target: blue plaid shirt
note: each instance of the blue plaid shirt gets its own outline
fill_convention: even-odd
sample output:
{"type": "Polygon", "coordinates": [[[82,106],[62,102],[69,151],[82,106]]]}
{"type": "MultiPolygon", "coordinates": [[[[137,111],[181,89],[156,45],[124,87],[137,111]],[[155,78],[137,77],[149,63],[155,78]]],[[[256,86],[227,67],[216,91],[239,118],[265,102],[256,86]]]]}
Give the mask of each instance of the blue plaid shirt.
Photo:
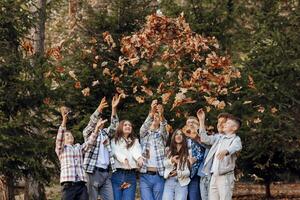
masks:
{"type": "MultiPolygon", "coordinates": [[[[153,141],[156,158],[158,172],[160,176],[164,175],[164,168],[165,151],[166,143],[168,136],[168,134],[166,130],[167,121],[166,120],[160,123],[160,125],[159,129],[155,130],[150,130],[150,127],[153,121],[153,119],[149,115],[143,124],[140,130],[140,135],[142,150],[142,156],[143,154],[145,158],[148,150],[148,153],[150,148],[151,142],[149,141],[153,141]]],[[[146,173],[147,171],[147,162],[145,162],[141,168],[140,171],[142,173],[146,173]]]]}
{"type": "Polygon", "coordinates": [[[187,138],[188,142],[189,153],[193,154],[192,155],[192,157],[196,158],[196,162],[192,165],[191,172],[191,173],[190,177],[193,178],[195,174],[197,174],[199,166],[204,162],[204,160],[205,148],[200,144],[189,138],[188,139],[187,138]]]}

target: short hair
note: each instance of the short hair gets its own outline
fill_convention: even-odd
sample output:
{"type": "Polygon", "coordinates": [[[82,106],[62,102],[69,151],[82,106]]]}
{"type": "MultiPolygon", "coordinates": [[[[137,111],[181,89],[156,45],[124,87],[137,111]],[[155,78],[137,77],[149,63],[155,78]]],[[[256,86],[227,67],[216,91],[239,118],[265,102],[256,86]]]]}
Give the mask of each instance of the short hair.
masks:
{"type": "Polygon", "coordinates": [[[193,116],[189,116],[188,115],[187,120],[192,119],[198,121],[199,121],[197,117],[193,116]]]}
{"type": "Polygon", "coordinates": [[[227,120],[228,119],[232,120],[237,123],[238,127],[238,130],[242,125],[242,120],[239,118],[231,114],[228,114],[227,116],[227,120]]]}
{"type": "Polygon", "coordinates": [[[217,119],[222,118],[229,118],[227,117],[232,114],[227,113],[220,113],[217,117],[217,119]]]}

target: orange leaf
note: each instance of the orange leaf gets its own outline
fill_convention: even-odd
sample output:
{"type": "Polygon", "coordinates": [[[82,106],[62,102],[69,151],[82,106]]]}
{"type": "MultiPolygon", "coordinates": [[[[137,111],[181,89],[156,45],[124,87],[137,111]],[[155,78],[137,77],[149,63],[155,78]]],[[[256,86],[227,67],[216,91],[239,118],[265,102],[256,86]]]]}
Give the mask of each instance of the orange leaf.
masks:
{"type": "Polygon", "coordinates": [[[140,104],[145,102],[145,101],[144,97],[138,96],[135,97],[135,98],[138,103],[140,104]]]}
{"type": "Polygon", "coordinates": [[[75,81],[74,87],[77,89],[81,88],[81,84],[78,80],[76,83],[75,81]]]}
{"type": "Polygon", "coordinates": [[[65,71],[65,68],[61,66],[57,66],[56,69],[57,72],[62,73],[65,71]]]}
{"type": "Polygon", "coordinates": [[[151,89],[144,87],[146,86],[141,86],[142,90],[141,91],[146,93],[147,95],[152,96],[153,94],[152,90],[149,90],[151,89]]]}
{"type": "Polygon", "coordinates": [[[109,68],[104,68],[102,74],[103,72],[104,77],[106,75],[108,75],[110,76],[111,74],[109,68]]]}
{"type": "Polygon", "coordinates": [[[90,96],[90,88],[88,87],[86,88],[81,91],[84,96],[90,96]]]}
{"type": "Polygon", "coordinates": [[[162,102],[163,104],[167,104],[172,94],[172,92],[168,91],[170,92],[167,92],[163,94],[162,93],[161,99],[162,97],[162,102]]]}

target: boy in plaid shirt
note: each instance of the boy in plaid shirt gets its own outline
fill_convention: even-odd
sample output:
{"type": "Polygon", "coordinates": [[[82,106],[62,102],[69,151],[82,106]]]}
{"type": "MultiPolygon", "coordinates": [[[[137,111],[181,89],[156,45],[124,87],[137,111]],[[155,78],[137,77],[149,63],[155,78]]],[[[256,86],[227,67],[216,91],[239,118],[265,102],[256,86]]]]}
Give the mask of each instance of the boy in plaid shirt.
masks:
{"type": "MultiPolygon", "coordinates": [[[[113,200],[113,193],[111,181],[111,176],[109,172],[109,165],[114,173],[115,169],[116,170],[114,158],[110,142],[110,138],[114,135],[119,122],[117,114],[117,107],[123,95],[116,95],[112,98],[112,104],[111,123],[109,127],[104,129],[100,130],[95,143],[92,146],[90,150],[85,153],[84,162],[84,169],[87,174],[88,182],[87,187],[88,185],[89,200],[97,200],[100,194],[102,200],[113,200]]],[[[94,113],[91,115],[90,120],[87,126],[83,132],[83,136],[86,141],[92,133],[97,122],[101,115],[104,108],[108,107],[108,104],[104,96],[101,101],[100,104],[94,113]]]]}
{"type": "Polygon", "coordinates": [[[80,143],[74,144],[74,138],[71,132],[66,129],[67,118],[68,112],[66,107],[62,107],[61,110],[62,119],[62,123],[59,128],[56,140],[56,145],[55,150],[58,157],[60,161],[61,169],[60,178],[60,182],[62,186],[62,200],[70,200],[75,199],[84,200],[88,199],[87,189],[85,184],[87,181],[83,167],[83,154],[92,146],[95,141],[98,134],[99,130],[103,128],[104,124],[107,120],[98,120],[94,130],[86,142],[80,145],[80,143]]]}

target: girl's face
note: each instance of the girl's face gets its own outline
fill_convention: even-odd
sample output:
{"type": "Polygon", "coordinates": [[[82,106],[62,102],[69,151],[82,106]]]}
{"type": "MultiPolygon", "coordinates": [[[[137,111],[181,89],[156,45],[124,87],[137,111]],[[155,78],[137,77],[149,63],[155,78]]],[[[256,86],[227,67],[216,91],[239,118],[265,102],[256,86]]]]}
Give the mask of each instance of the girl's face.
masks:
{"type": "Polygon", "coordinates": [[[180,144],[183,142],[183,136],[182,132],[179,131],[175,133],[175,143],[180,144]]]}
{"type": "Polygon", "coordinates": [[[125,134],[129,134],[127,135],[131,134],[132,130],[132,125],[129,121],[125,121],[123,125],[123,133],[125,134]]]}

